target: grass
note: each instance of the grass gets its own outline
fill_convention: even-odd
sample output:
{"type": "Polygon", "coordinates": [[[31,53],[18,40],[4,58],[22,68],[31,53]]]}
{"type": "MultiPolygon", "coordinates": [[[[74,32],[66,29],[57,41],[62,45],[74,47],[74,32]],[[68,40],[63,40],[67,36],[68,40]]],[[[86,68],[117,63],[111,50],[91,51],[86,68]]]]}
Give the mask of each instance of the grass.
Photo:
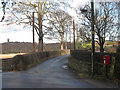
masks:
{"type": "Polygon", "coordinates": [[[5,59],[12,58],[17,55],[22,55],[27,53],[13,53],[11,54],[0,54],[0,59],[5,59]]]}

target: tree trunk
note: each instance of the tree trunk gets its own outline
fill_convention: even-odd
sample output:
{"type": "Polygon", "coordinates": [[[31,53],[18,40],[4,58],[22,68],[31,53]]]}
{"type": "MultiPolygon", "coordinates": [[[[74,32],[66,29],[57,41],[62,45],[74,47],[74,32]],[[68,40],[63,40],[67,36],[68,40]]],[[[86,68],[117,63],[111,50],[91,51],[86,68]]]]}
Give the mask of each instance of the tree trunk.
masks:
{"type": "Polygon", "coordinates": [[[38,51],[42,52],[43,50],[43,38],[42,25],[42,17],[39,12],[38,23],[39,21],[39,44],[38,51]]]}
{"type": "Polygon", "coordinates": [[[100,52],[104,52],[104,47],[103,49],[104,44],[103,37],[99,37],[100,48],[100,52]]]}
{"type": "Polygon", "coordinates": [[[61,50],[63,50],[63,39],[64,35],[62,35],[61,38],[61,50]]]}
{"type": "Polygon", "coordinates": [[[39,36],[39,42],[38,51],[41,52],[43,51],[43,36],[41,39],[39,36]]]}
{"type": "Polygon", "coordinates": [[[100,44],[100,52],[104,52],[104,50],[103,45],[104,45],[102,41],[100,44]]]}
{"type": "Polygon", "coordinates": [[[65,49],[67,50],[67,43],[66,41],[66,45],[65,49]]]}

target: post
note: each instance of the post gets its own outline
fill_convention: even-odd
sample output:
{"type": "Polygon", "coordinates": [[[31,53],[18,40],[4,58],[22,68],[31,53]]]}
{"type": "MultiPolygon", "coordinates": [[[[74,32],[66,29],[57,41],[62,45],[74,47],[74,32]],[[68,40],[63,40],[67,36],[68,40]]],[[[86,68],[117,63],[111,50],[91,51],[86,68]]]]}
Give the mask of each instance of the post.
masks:
{"type": "Polygon", "coordinates": [[[69,33],[70,37],[69,35],[70,41],[70,51],[71,49],[71,29],[69,27],[69,33]]]}
{"type": "Polygon", "coordinates": [[[33,52],[35,52],[35,44],[34,33],[34,11],[33,13],[33,52]]]}
{"type": "Polygon", "coordinates": [[[75,22],[73,18],[73,41],[74,51],[75,49],[75,22]]]}
{"type": "MultiPolygon", "coordinates": [[[[119,30],[118,37],[118,44],[117,53],[119,53],[120,55],[120,20],[119,22],[120,16],[120,2],[119,0],[118,7],[118,32],[119,30]]],[[[118,79],[118,86],[119,90],[120,90],[120,73],[117,73],[118,77],[117,75],[118,79]]],[[[120,65],[118,64],[117,63],[117,68],[120,68],[120,65]]],[[[116,60],[118,61],[119,64],[120,62],[120,60],[116,60]]],[[[119,72],[119,71],[118,70],[118,72],[119,72]]]]}
{"type": "Polygon", "coordinates": [[[66,33],[66,52],[67,50],[67,31],[66,33]]]}
{"type": "Polygon", "coordinates": [[[94,4],[93,0],[91,0],[91,13],[92,11],[91,18],[92,21],[91,26],[92,38],[92,76],[94,76],[94,60],[95,48],[94,35],[94,31],[95,33],[94,28],[94,4]]]}
{"type": "Polygon", "coordinates": [[[106,65],[106,79],[108,79],[108,65],[106,65]]]}

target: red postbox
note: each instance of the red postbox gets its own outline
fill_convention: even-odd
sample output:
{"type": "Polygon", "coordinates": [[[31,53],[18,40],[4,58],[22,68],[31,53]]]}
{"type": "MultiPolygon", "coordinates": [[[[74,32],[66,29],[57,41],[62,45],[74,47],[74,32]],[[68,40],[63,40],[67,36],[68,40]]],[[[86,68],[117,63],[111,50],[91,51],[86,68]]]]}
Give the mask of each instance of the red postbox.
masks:
{"type": "Polygon", "coordinates": [[[103,55],[103,63],[104,65],[108,65],[110,62],[110,56],[109,55],[105,55],[104,57],[103,55]]]}

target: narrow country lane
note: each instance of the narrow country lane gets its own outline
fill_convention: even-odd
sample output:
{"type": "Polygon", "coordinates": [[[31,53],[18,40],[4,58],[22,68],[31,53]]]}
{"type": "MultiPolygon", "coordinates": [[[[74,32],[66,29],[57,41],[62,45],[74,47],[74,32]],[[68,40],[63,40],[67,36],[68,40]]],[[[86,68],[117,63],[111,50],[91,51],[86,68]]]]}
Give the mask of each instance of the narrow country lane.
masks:
{"type": "Polygon", "coordinates": [[[68,55],[64,55],[66,56],[59,56],[52,59],[46,61],[31,69],[25,71],[13,72],[6,72],[2,74],[2,87],[5,88],[105,88],[104,82],[103,84],[100,84],[92,83],[86,80],[82,79],[75,78],[77,77],[71,72],[69,72],[71,71],[64,66],[68,64],[68,58],[67,60],[68,55]]]}

